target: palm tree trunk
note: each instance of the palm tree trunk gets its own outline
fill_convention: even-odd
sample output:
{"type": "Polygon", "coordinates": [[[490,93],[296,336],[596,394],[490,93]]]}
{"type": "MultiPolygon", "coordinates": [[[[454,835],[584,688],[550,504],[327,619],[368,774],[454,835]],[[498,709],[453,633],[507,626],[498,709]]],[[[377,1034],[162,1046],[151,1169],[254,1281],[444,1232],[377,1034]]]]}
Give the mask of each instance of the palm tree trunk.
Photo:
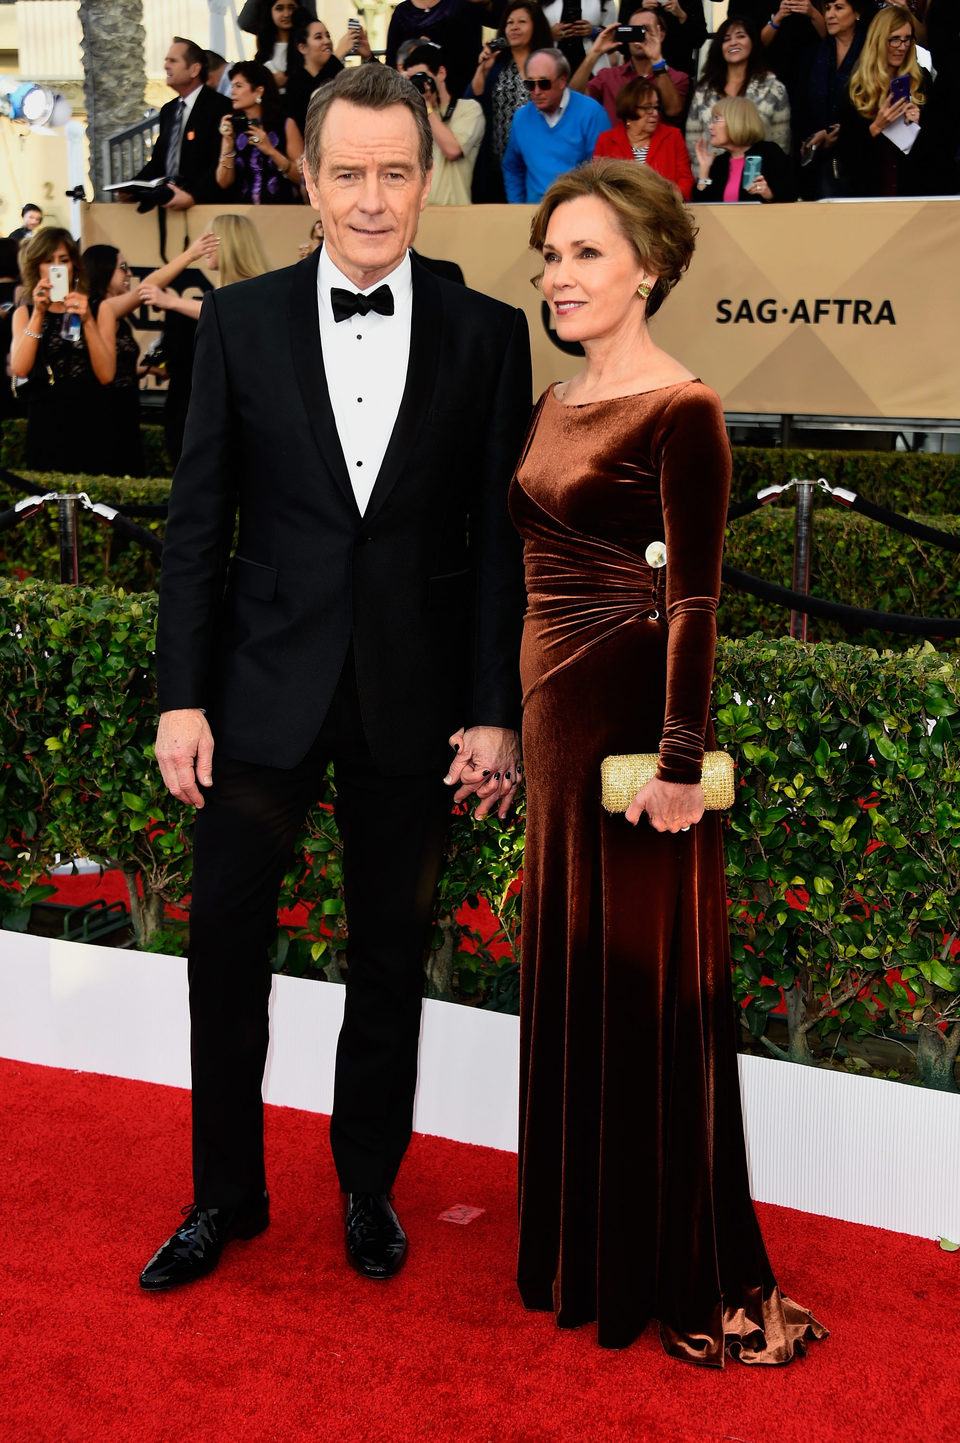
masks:
{"type": "Polygon", "coordinates": [[[145,33],[142,23],[142,0],[80,0],[79,13],[82,30],[82,53],[91,175],[96,200],[105,200],[102,151],[104,139],[143,118],[146,80],[144,47],[145,33]]]}

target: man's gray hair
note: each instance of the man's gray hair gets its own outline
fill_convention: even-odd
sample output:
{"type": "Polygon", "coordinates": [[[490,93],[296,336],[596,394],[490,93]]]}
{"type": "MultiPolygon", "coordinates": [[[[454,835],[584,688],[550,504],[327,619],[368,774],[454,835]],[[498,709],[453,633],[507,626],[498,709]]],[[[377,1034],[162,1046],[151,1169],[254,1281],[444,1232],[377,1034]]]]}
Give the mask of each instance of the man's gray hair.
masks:
{"type": "Polygon", "coordinates": [[[532,52],[527,59],[525,70],[529,67],[529,62],[537,56],[549,56],[555,63],[557,76],[562,75],[569,78],[571,71],[569,62],[564,54],[558,48],[546,47],[532,52]]]}
{"type": "Polygon", "coordinates": [[[395,105],[404,105],[409,109],[417,126],[420,170],[425,175],[431,169],[433,157],[433,136],[425,103],[421,94],[411,82],[392,68],[377,64],[362,64],[342,71],[333,80],[319,87],[310,100],[305,123],[305,159],[311,174],[315,177],[319,171],[322,147],[322,131],[328,108],[336,99],[343,99],[356,106],[381,111],[395,105]]]}

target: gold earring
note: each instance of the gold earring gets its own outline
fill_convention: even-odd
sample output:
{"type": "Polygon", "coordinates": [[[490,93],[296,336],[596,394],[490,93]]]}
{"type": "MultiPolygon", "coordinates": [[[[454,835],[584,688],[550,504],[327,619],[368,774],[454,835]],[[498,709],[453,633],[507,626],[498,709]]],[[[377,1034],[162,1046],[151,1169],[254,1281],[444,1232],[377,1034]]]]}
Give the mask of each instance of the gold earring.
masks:
{"type": "Polygon", "coordinates": [[[652,290],[652,285],[646,282],[643,282],[638,285],[637,290],[638,296],[644,300],[648,299],[652,290]]]}

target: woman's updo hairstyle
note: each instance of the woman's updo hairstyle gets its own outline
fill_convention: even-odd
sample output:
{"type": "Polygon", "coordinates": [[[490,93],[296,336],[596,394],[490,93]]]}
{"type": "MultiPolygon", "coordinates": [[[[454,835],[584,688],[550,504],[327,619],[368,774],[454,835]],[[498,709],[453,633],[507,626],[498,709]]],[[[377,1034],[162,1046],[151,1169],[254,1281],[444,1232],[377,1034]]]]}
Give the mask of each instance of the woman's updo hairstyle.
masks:
{"type": "MultiPolygon", "coordinates": [[[[611,207],[619,230],[633,246],[643,267],[658,276],[646,305],[646,317],[653,316],[689,266],[694,252],[697,229],[677,187],[648,167],[635,162],[599,158],[559,177],[548,189],[531,223],[530,247],[542,254],[549,220],[559,205],[577,198],[595,196],[611,207]]],[[[539,285],[540,276],[533,283],[539,285]]]]}

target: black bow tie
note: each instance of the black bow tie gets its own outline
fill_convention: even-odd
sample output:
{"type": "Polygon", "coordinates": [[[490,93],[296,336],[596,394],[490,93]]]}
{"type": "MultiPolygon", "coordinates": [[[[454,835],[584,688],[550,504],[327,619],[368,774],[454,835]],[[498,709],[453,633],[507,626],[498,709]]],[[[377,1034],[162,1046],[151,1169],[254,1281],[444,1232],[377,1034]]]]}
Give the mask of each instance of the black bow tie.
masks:
{"type": "Polygon", "coordinates": [[[338,323],[357,315],[366,316],[371,310],[385,316],[394,315],[394,298],[389,286],[385,284],[367,296],[340,288],[331,288],[331,298],[334,320],[338,323]]]}

